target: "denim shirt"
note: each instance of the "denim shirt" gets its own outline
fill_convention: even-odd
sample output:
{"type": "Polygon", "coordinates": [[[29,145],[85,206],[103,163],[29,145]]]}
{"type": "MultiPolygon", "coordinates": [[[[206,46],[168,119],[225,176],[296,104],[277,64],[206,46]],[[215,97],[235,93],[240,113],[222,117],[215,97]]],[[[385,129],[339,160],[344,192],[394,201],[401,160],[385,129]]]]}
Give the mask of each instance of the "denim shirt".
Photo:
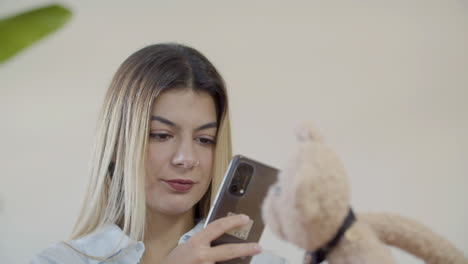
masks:
{"type": "MultiPolygon", "coordinates": [[[[145,249],[143,242],[130,239],[117,225],[112,224],[102,228],[96,232],[77,239],[66,242],[60,242],[53,244],[34,257],[29,264],[96,264],[100,263],[119,264],[135,264],[139,263],[145,249]],[[77,250],[87,255],[102,258],[108,256],[108,261],[95,260],[87,257],[82,254],[77,252],[77,250]]],[[[280,264],[287,263],[284,258],[265,252],[263,252],[253,257],[251,263],[254,264],[280,264]]],[[[183,235],[179,240],[178,244],[184,243],[197,232],[203,229],[204,222],[202,219],[194,228],[183,235]]]]}

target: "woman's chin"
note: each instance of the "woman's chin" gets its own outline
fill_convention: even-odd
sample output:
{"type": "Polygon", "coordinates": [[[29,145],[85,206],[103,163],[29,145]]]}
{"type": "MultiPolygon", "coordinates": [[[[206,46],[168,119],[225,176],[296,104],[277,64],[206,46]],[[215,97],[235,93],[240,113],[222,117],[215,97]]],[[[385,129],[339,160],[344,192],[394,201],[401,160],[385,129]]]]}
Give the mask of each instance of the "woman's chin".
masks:
{"type": "Polygon", "coordinates": [[[186,213],[192,209],[193,208],[192,204],[185,203],[179,202],[181,203],[168,203],[152,205],[148,205],[148,208],[152,211],[156,213],[166,215],[173,216],[180,215],[186,213]]]}
{"type": "Polygon", "coordinates": [[[187,208],[172,208],[165,210],[161,210],[160,213],[165,215],[172,216],[182,215],[186,213],[190,210],[191,210],[191,207],[187,208]]]}
{"type": "Polygon", "coordinates": [[[198,199],[197,195],[156,195],[156,193],[151,193],[154,195],[148,195],[146,204],[148,209],[156,213],[161,214],[174,216],[179,215],[186,213],[191,210],[196,203],[202,198],[198,199]]]}

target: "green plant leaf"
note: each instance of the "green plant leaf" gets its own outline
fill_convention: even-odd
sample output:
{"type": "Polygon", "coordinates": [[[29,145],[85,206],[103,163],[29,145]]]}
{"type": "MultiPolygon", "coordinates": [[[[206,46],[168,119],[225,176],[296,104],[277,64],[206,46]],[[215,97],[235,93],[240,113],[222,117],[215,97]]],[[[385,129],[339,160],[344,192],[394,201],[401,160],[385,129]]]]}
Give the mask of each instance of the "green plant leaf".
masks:
{"type": "Polygon", "coordinates": [[[59,5],[49,5],[44,7],[38,8],[6,18],[0,19],[0,63],[4,62],[22,50],[63,26],[71,17],[71,11],[64,7],[59,5]]]}

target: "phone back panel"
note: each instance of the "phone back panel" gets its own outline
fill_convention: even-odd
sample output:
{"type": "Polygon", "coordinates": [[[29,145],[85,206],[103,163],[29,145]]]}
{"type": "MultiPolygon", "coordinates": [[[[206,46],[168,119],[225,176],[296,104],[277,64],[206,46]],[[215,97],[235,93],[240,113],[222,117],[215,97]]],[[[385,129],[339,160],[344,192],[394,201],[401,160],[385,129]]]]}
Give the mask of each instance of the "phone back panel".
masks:
{"type": "MultiPolygon", "coordinates": [[[[205,226],[215,220],[233,214],[245,214],[249,216],[251,220],[249,224],[243,227],[224,234],[220,237],[212,242],[212,246],[229,243],[258,242],[264,229],[264,225],[261,214],[261,206],[270,186],[276,182],[279,171],[272,167],[240,155],[236,155],[232,160],[227,171],[214,202],[207,219],[205,226]],[[253,167],[253,171],[247,186],[242,196],[238,196],[231,193],[229,189],[238,169],[240,165],[245,163],[253,167]]],[[[230,261],[222,262],[228,264],[241,264],[250,263],[250,256],[249,258],[235,259],[230,261]]]]}

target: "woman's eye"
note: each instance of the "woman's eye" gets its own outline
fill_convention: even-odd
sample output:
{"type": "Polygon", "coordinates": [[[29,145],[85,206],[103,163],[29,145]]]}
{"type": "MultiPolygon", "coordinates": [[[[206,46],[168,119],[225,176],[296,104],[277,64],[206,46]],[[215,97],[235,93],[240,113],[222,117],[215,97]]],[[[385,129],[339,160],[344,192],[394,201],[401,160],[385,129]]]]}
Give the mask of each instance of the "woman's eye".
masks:
{"type": "Polygon", "coordinates": [[[209,138],[199,137],[201,138],[197,138],[196,140],[203,145],[213,145],[215,144],[215,140],[214,140],[210,138],[209,138]]]}
{"type": "Polygon", "coordinates": [[[165,133],[150,133],[150,138],[156,139],[158,141],[165,141],[173,137],[169,134],[165,133]]]}

